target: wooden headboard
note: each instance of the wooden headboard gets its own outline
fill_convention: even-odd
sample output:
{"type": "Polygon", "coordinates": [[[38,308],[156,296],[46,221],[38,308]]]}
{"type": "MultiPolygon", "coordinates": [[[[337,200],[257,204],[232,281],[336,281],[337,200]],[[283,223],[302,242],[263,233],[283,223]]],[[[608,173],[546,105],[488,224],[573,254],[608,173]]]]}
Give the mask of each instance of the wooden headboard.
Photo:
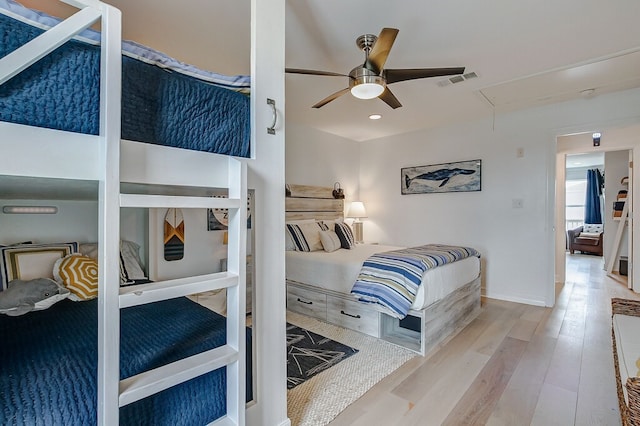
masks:
{"type": "Polygon", "coordinates": [[[334,187],[328,187],[286,184],[286,191],[285,209],[286,213],[286,221],[306,219],[336,219],[343,218],[344,212],[344,199],[335,199],[332,194],[334,187]]]}

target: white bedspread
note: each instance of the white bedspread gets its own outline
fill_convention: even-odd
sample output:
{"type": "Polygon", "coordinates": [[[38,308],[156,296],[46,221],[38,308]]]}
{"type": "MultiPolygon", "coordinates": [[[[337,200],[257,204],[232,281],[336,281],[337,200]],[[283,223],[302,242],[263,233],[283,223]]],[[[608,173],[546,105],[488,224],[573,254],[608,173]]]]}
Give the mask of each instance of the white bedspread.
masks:
{"type": "MultiPolygon", "coordinates": [[[[404,247],[363,244],[358,244],[351,250],[342,249],[329,253],[323,251],[307,252],[286,251],[286,279],[345,294],[349,294],[354,283],[360,271],[363,261],[373,254],[381,252],[400,249],[404,247]]],[[[471,257],[453,263],[444,265],[427,271],[423,280],[411,309],[419,310],[441,299],[458,288],[477,278],[480,272],[480,259],[476,257],[471,257]]]]}

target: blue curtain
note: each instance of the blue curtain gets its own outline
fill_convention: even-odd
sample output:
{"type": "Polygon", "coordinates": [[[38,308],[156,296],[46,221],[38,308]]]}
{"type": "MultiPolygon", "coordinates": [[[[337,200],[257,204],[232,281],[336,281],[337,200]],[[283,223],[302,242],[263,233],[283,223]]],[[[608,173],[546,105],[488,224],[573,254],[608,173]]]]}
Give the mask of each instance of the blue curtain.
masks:
{"type": "Polygon", "coordinates": [[[592,169],[587,171],[587,186],[586,191],[585,214],[585,224],[601,224],[602,222],[600,200],[600,196],[602,192],[602,187],[604,182],[604,178],[598,169],[592,169]]]}

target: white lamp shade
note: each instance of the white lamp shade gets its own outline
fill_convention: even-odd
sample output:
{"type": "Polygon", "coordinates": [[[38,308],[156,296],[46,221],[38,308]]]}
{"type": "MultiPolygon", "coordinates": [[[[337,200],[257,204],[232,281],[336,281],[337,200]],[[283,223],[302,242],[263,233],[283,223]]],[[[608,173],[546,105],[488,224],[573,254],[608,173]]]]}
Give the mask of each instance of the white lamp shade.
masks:
{"type": "Polygon", "coordinates": [[[352,218],[366,218],[367,216],[365,208],[364,203],[359,201],[355,201],[351,203],[351,204],[347,214],[347,217],[352,218]]]}

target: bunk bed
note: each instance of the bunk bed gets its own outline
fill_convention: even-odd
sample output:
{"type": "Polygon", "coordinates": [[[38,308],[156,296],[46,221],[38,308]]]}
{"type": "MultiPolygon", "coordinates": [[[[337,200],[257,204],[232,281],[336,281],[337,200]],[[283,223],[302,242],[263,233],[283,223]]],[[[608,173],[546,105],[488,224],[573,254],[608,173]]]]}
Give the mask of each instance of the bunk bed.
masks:
{"type": "MultiPolygon", "coordinates": [[[[348,250],[341,248],[331,251],[319,246],[317,251],[297,251],[295,241],[288,248],[286,255],[287,309],[377,337],[402,346],[424,355],[457,330],[480,313],[480,281],[481,265],[479,256],[473,249],[469,249],[470,256],[426,270],[413,301],[404,317],[378,303],[363,303],[358,296],[352,293],[364,262],[376,254],[399,250],[403,247],[374,244],[355,244],[348,250]]],[[[343,200],[332,198],[332,188],[300,185],[288,185],[286,205],[288,227],[293,224],[321,229],[316,223],[331,224],[343,222],[343,200]]]]}
{"type": "Polygon", "coordinates": [[[0,1],[0,32],[2,36],[0,59],[0,178],[20,185],[20,179],[52,180],[71,186],[98,181],[98,298],[81,303],[62,300],[48,309],[13,318],[0,318],[2,336],[12,336],[14,344],[4,346],[0,363],[16,365],[16,371],[2,376],[0,423],[57,423],[114,425],[119,423],[188,424],[210,423],[243,425],[245,420],[246,376],[245,280],[247,175],[247,163],[233,156],[248,157],[252,151],[248,144],[249,110],[245,92],[249,85],[247,78],[197,80],[194,68],[169,69],[167,57],[158,67],[140,55],[141,46],[122,47],[120,11],[96,0],[64,0],[81,10],[50,29],[52,18],[29,10],[10,0],[0,1]],[[172,207],[193,208],[225,208],[229,210],[227,272],[120,287],[120,208],[168,208],[172,207]],[[227,318],[223,318],[183,297],[187,295],[216,289],[227,289],[227,318]],[[211,198],[206,188],[227,188],[229,198],[211,198]],[[96,34],[86,29],[101,20],[100,44],[96,45],[96,34]],[[180,102],[195,114],[186,117],[184,108],[172,114],[180,102]],[[39,347],[37,342],[50,342],[52,337],[60,346],[39,347]],[[24,377],[25,371],[36,369],[41,375],[24,377]],[[47,368],[47,363],[63,364],[64,368],[47,368]],[[163,102],[149,97],[160,92],[163,102]],[[184,93],[196,93],[195,99],[188,100],[184,93]]]}

